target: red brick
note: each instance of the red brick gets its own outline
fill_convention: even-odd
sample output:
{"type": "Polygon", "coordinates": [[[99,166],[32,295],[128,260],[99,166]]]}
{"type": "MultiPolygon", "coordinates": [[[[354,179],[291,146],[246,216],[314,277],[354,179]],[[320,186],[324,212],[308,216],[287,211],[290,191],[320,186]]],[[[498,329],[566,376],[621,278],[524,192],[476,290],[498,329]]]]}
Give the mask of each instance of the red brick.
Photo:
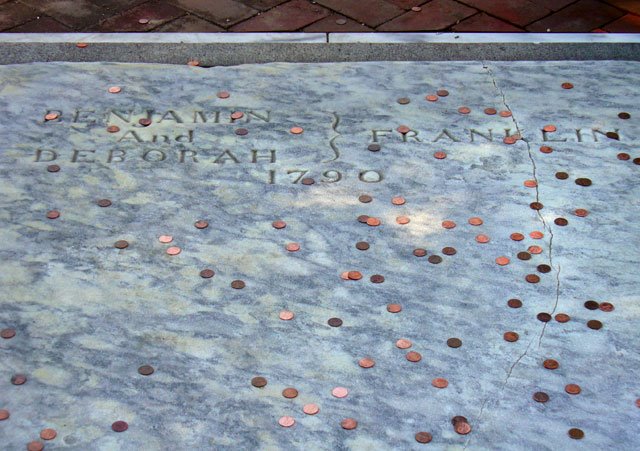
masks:
{"type": "Polygon", "coordinates": [[[451,0],[434,0],[422,6],[421,12],[409,11],[397,18],[384,24],[377,29],[380,31],[430,31],[443,30],[476,13],[476,10],[451,0]]]}
{"type": "Polygon", "coordinates": [[[25,5],[16,2],[7,3],[0,6],[0,30],[3,30],[17,26],[37,17],[37,12],[33,9],[25,5]]]}
{"type": "Polygon", "coordinates": [[[640,1],[636,0],[604,0],[609,4],[618,8],[635,14],[640,15],[640,1]]]}
{"type": "Polygon", "coordinates": [[[463,32],[522,32],[525,31],[513,25],[483,13],[479,13],[469,18],[452,27],[452,31],[463,32]]]}
{"type": "Polygon", "coordinates": [[[529,31],[534,31],[543,32],[549,30],[552,32],[588,32],[593,29],[599,27],[624,15],[622,11],[595,0],[581,0],[525,28],[529,31]]]}
{"type": "Polygon", "coordinates": [[[7,30],[8,32],[25,33],[45,33],[68,32],[72,32],[73,30],[58,22],[52,18],[44,16],[39,17],[17,27],[7,30]]]}
{"type": "Polygon", "coordinates": [[[628,14],[615,21],[604,26],[603,28],[609,32],[618,33],[640,33],[640,16],[635,15],[631,14],[628,14]]]}
{"type": "Polygon", "coordinates": [[[530,2],[547,9],[553,11],[557,11],[576,1],[577,0],[529,0],[530,2]]]}
{"type": "Polygon", "coordinates": [[[185,14],[184,11],[172,5],[160,0],[154,0],[123,12],[122,14],[112,17],[91,28],[90,31],[107,32],[135,32],[148,31],[185,14]],[[138,23],[139,19],[147,19],[149,23],[143,24],[138,23]]]}
{"type": "Polygon", "coordinates": [[[88,0],[20,0],[36,9],[42,13],[55,19],[65,25],[75,30],[82,30],[89,26],[93,25],[106,18],[111,14],[88,0]]]}
{"type": "Polygon", "coordinates": [[[293,0],[254,17],[231,28],[231,31],[242,32],[271,31],[295,31],[313,23],[329,15],[329,11],[317,5],[312,4],[305,0],[293,0]]]}
{"type": "Polygon", "coordinates": [[[258,13],[258,11],[243,4],[237,1],[229,0],[170,0],[176,5],[183,9],[223,27],[227,28],[258,13]]]}
{"type": "Polygon", "coordinates": [[[162,25],[152,31],[157,32],[224,32],[224,29],[212,23],[191,15],[185,15],[162,25]]]}
{"type": "Polygon", "coordinates": [[[288,0],[236,0],[239,2],[247,6],[258,10],[263,11],[270,9],[283,3],[288,0]]]}
{"type": "Polygon", "coordinates": [[[408,10],[415,6],[419,6],[427,2],[424,1],[426,0],[386,0],[386,1],[406,10],[408,10]]]}
{"type": "Polygon", "coordinates": [[[327,17],[319,21],[318,21],[303,29],[304,32],[323,32],[321,33],[330,32],[370,32],[374,30],[369,27],[338,14],[334,13],[327,17]],[[342,25],[336,23],[336,21],[341,19],[346,21],[346,23],[342,25]]]}
{"type": "Polygon", "coordinates": [[[404,10],[394,5],[383,0],[317,0],[317,2],[339,13],[349,17],[361,23],[364,23],[371,27],[375,27],[403,13],[404,10]]]}
{"type": "Polygon", "coordinates": [[[459,0],[464,3],[475,8],[479,9],[499,18],[520,26],[524,26],[533,22],[553,12],[546,8],[537,5],[528,0],[459,0]]]}

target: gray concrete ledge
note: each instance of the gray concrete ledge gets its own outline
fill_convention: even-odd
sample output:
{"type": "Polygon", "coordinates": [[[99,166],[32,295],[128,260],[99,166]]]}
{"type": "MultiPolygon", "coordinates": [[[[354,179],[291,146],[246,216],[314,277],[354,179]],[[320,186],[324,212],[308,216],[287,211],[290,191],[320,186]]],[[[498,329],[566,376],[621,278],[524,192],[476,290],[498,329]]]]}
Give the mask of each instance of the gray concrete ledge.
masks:
{"type": "Polygon", "coordinates": [[[328,62],[373,61],[504,60],[640,60],[640,34],[506,34],[412,33],[154,33],[114,33],[0,34],[0,64],[58,61],[89,62],[98,61],[183,64],[195,58],[204,66],[273,62],[328,62]],[[88,43],[86,48],[77,48],[77,42],[88,43]]]}

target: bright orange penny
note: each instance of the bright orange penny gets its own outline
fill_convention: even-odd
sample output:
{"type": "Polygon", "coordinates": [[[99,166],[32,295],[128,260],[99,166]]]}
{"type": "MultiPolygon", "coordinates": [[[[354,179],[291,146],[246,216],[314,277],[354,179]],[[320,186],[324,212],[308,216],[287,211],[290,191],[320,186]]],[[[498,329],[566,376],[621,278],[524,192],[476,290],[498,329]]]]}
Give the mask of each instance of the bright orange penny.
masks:
{"type": "Polygon", "coordinates": [[[399,216],[396,218],[396,222],[401,225],[404,225],[409,223],[410,222],[410,218],[406,216],[399,216]]]}
{"type": "Polygon", "coordinates": [[[541,239],[544,237],[544,233],[539,231],[533,231],[528,235],[533,239],[541,239]]]}
{"type": "Polygon", "coordinates": [[[478,226],[483,224],[483,220],[481,218],[477,217],[470,217],[468,221],[469,224],[474,226],[478,226]]]}
{"type": "Polygon", "coordinates": [[[182,249],[176,246],[172,246],[172,247],[167,248],[166,253],[170,255],[176,255],[180,254],[181,250],[182,249]]]}
{"type": "Polygon", "coordinates": [[[121,88],[117,86],[113,86],[113,87],[108,88],[108,92],[111,93],[119,93],[121,92],[121,88]]]}
{"type": "Polygon", "coordinates": [[[304,131],[302,127],[295,126],[297,127],[291,127],[290,132],[293,134],[300,134],[304,131]]]}
{"type": "Polygon", "coordinates": [[[487,235],[482,234],[478,234],[475,239],[479,243],[487,243],[491,240],[490,239],[487,235]]]}
{"type": "Polygon", "coordinates": [[[443,378],[435,378],[432,380],[432,384],[434,387],[442,389],[447,387],[448,386],[448,382],[447,379],[443,378]]]}
{"type": "Polygon", "coordinates": [[[293,319],[295,315],[294,314],[293,312],[285,310],[284,310],[279,313],[279,317],[281,320],[288,321],[293,319]]]}
{"type": "Polygon", "coordinates": [[[543,250],[540,246],[534,245],[530,246],[529,245],[528,251],[532,254],[540,254],[544,251],[543,250]]]}
{"type": "Polygon", "coordinates": [[[456,223],[454,221],[450,220],[446,220],[442,222],[442,227],[446,229],[452,229],[456,227],[456,223]]]}
{"type": "Polygon", "coordinates": [[[433,156],[437,159],[444,159],[448,156],[447,155],[445,152],[441,151],[436,151],[433,156]]]}
{"type": "Polygon", "coordinates": [[[521,241],[524,239],[524,235],[521,233],[515,232],[510,235],[510,238],[514,241],[521,241]]]}
{"type": "Polygon", "coordinates": [[[378,218],[373,217],[369,217],[366,222],[368,226],[378,226],[382,223],[381,222],[378,218]]]}
{"type": "Polygon", "coordinates": [[[162,235],[158,237],[159,242],[160,242],[165,244],[170,243],[173,241],[173,237],[168,235],[162,235]]]}
{"type": "Polygon", "coordinates": [[[458,112],[461,114],[469,114],[471,111],[471,109],[465,106],[463,106],[458,108],[458,112]]]}
{"type": "Polygon", "coordinates": [[[406,354],[406,359],[411,362],[419,362],[422,358],[422,357],[420,353],[413,351],[411,351],[406,354]]]}
{"type": "Polygon", "coordinates": [[[49,121],[57,119],[59,116],[59,114],[57,113],[49,113],[44,116],[44,117],[46,121],[49,121]]]}
{"type": "Polygon", "coordinates": [[[565,391],[569,394],[575,395],[580,393],[581,392],[581,388],[579,385],[575,384],[567,384],[565,387],[565,391]]]}
{"type": "Polygon", "coordinates": [[[408,126],[404,125],[399,125],[396,130],[400,133],[402,134],[406,134],[407,133],[411,130],[408,126]]]}
{"type": "Polygon", "coordinates": [[[436,102],[438,100],[438,96],[436,95],[434,95],[430,94],[432,95],[428,95],[424,98],[428,101],[432,102],[436,102]]]}
{"type": "Polygon", "coordinates": [[[374,366],[375,366],[375,362],[373,359],[366,357],[361,359],[360,359],[358,363],[360,367],[365,368],[370,368],[374,366]]]}
{"type": "Polygon", "coordinates": [[[286,250],[290,252],[295,252],[300,250],[300,245],[297,243],[288,243],[286,246],[286,250]]]}
{"type": "Polygon", "coordinates": [[[502,117],[511,117],[512,115],[513,114],[509,111],[505,110],[501,111],[500,110],[499,115],[502,117]]]}
{"type": "Polygon", "coordinates": [[[410,340],[406,339],[398,339],[396,342],[396,347],[398,347],[400,349],[407,349],[411,347],[412,346],[412,342],[410,340]]]}
{"type": "Polygon", "coordinates": [[[362,276],[361,272],[357,271],[349,271],[348,274],[348,278],[351,280],[359,280],[363,277],[362,276]]]}
{"type": "Polygon", "coordinates": [[[53,429],[49,428],[45,428],[47,429],[43,429],[40,433],[40,438],[44,440],[52,440],[57,436],[57,432],[53,429]]]}
{"type": "Polygon", "coordinates": [[[546,125],[543,127],[543,131],[548,132],[555,132],[557,129],[558,128],[554,125],[553,125],[549,124],[551,125],[546,125]]]}
{"type": "Polygon", "coordinates": [[[509,264],[510,263],[510,259],[508,257],[503,256],[496,258],[496,260],[495,260],[498,265],[504,266],[509,264]]]}
{"type": "Polygon", "coordinates": [[[406,200],[401,196],[395,196],[397,197],[393,197],[391,201],[393,205],[402,205],[406,203],[406,200]]]}
{"type": "Polygon", "coordinates": [[[525,180],[524,182],[524,186],[529,188],[533,188],[537,187],[537,182],[534,180],[525,180]]]}

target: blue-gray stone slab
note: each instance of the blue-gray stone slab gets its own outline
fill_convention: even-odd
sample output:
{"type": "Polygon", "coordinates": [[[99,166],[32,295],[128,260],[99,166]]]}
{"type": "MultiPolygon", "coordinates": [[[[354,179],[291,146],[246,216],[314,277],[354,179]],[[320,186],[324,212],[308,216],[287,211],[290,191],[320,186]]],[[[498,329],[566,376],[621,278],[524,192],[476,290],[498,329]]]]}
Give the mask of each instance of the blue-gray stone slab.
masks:
{"type": "Polygon", "coordinates": [[[15,328],[16,337],[0,340],[0,406],[12,415],[0,423],[1,449],[23,449],[47,426],[59,432],[45,449],[95,450],[226,449],[549,449],[633,449],[638,441],[639,316],[637,270],[640,258],[639,145],[640,64],[632,62],[477,62],[395,62],[249,65],[211,68],[144,64],[44,63],[0,66],[1,149],[0,216],[0,328],[15,328]],[[456,415],[466,416],[473,430],[467,435],[456,435],[450,420],[456,415]],[[539,312],[569,314],[570,322],[539,322],[539,312]],[[586,300],[614,303],[613,312],[585,309],[586,300]],[[526,262],[515,256],[533,245],[543,249],[526,262]],[[430,445],[419,445],[413,436],[423,430],[434,435],[430,445]],[[321,412],[312,417],[301,412],[305,403],[318,403],[321,412]],[[110,425],[119,419],[130,423],[127,432],[113,433],[110,425]],[[359,214],[381,219],[377,228],[357,222],[359,214]],[[424,98],[444,88],[450,94],[431,103],[424,98]],[[394,345],[400,337],[413,341],[412,349],[401,350],[394,345]],[[343,400],[330,395],[337,385],[350,389],[343,400]],[[342,280],[344,271],[361,271],[362,280],[342,280]],[[521,338],[513,344],[502,339],[505,331],[516,331],[521,338]],[[357,419],[356,430],[341,429],[342,418],[357,419]],[[420,352],[422,360],[414,364],[404,357],[409,350],[420,352]],[[268,378],[264,389],[250,385],[255,375],[268,378]],[[538,390],[550,394],[544,405],[531,399],[538,390]],[[282,415],[296,418],[290,429],[277,424],[282,415]],[[156,368],[151,377],[137,374],[144,363],[156,368]],[[294,386],[300,396],[287,400],[280,392],[294,386]],[[569,396],[563,387],[579,383],[582,393],[569,396]],[[15,373],[27,375],[26,385],[11,385],[15,373]],[[437,390],[430,381],[446,377],[449,387],[437,390]],[[569,438],[571,427],[585,431],[582,441],[569,438]],[[357,365],[364,356],[376,360],[373,369],[357,365]],[[292,321],[278,319],[282,309],[296,313],[292,321]],[[451,336],[463,340],[460,349],[446,346],[451,336]],[[522,309],[506,307],[510,298],[522,299],[522,309]],[[389,302],[403,305],[400,314],[387,312],[389,302]],[[558,360],[559,369],[544,369],[545,359],[558,360]],[[198,276],[205,267],[216,271],[211,280],[198,276]],[[589,319],[603,322],[600,331],[586,327],[589,319]],[[502,139],[518,133],[523,138],[509,145],[502,139]],[[539,274],[540,283],[526,283],[526,274],[539,274]],[[333,316],[344,320],[336,329],[326,323],[333,316]],[[161,244],[159,235],[173,235],[173,244],[161,244]],[[426,248],[428,257],[414,257],[414,248],[426,248]],[[210,222],[206,230],[193,227],[197,219],[210,222]],[[371,243],[365,252],[354,247],[359,240],[371,243]],[[130,242],[126,250],[113,247],[118,239],[130,242]],[[244,280],[245,289],[232,289],[232,280],[244,280]],[[292,241],[301,245],[297,253],[284,249],[292,241]],[[182,248],[178,256],[165,253],[171,245],[182,248]],[[501,255],[511,259],[506,267],[495,264],[501,255]],[[591,187],[575,184],[580,177],[592,180],[591,187]],[[95,204],[104,197],[113,201],[108,208],[95,204]],[[564,228],[553,223],[558,216],[569,220],[564,228]],[[285,220],[286,229],[271,227],[274,220],[285,220]],[[586,218],[574,215],[578,207],[590,211],[586,218]],[[393,196],[404,196],[405,205],[393,205],[393,196]],[[360,194],[371,194],[373,202],[360,203],[360,194]],[[549,264],[552,272],[538,273],[539,264],[549,264]],[[371,283],[373,274],[384,275],[384,283],[371,283]],[[372,141],[382,146],[378,153],[367,150],[372,141]],[[525,235],[523,242],[510,239],[514,231],[525,235]],[[481,217],[483,225],[469,225],[470,217],[481,217]],[[443,255],[446,245],[457,249],[456,255],[443,255]],[[559,170],[570,174],[566,181],[554,177],[559,170]],[[442,256],[441,264],[428,263],[431,255],[442,256]],[[524,187],[525,180],[537,180],[538,188],[524,187]],[[51,209],[61,212],[58,219],[46,218],[51,209]],[[444,220],[456,221],[456,228],[444,229],[444,220]],[[487,244],[476,241],[479,233],[490,237],[487,244]],[[486,115],[485,107],[509,114],[486,115]],[[140,126],[139,118],[151,118],[151,126],[140,126]],[[397,216],[408,216],[409,224],[398,224],[397,216]],[[50,164],[60,165],[60,172],[47,172],[50,164]],[[529,207],[534,201],[544,204],[540,211],[529,207]]]}

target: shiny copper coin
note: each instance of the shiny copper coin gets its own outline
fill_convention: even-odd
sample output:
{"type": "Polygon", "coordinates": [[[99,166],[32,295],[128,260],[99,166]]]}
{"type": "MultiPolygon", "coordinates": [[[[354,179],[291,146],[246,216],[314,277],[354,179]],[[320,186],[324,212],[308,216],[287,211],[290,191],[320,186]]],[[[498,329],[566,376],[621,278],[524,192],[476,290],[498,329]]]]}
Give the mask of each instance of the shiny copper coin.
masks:
{"type": "Polygon", "coordinates": [[[470,217],[468,221],[469,224],[474,226],[478,226],[483,224],[483,220],[481,218],[477,217],[470,217]]]}
{"type": "Polygon", "coordinates": [[[173,256],[177,255],[181,253],[181,248],[176,246],[172,246],[168,248],[167,247],[166,252],[167,254],[173,256]]]}
{"type": "Polygon", "coordinates": [[[569,321],[570,320],[570,316],[566,314],[562,313],[559,313],[555,315],[555,320],[560,323],[565,323],[569,321]]]}
{"type": "Polygon", "coordinates": [[[439,159],[445,159],[447,156],[448,155],[444,152],[442,151],[438,151],[433,154],[434,158],[439,159]]]}
{"type": "Polygon", "coordinates": [[[443,378],[434,378],[431,383],[432,383],[432,387],[433,386],[440,389],[446,388],[448,386],[448,382],[447,379],[443,378]]]}
{"type": "Polygon", "coordinates": [[[442,222],[442,227],[446,229],[452,229],[456,227],[456,223],[454,221],[448,220],[446,220],[442,222]]]}
{"type": "Polygon", "coordinates": [[[581,429],[577,428],[570,428],[568,432],[569,437],[573,439],[581,439],[584,437],[584,433],[581,429]]]}
{"type": "Polygon", "coordinates": [[[611,303],[607,302],[603,302],[599,304],[599,309],[604,312],[610,312],[614,310],[614,305],[611,303]]]}
{"type": "Polygon", "coordinates": [[[146,376],[148,376],[154,373],[154,371],[155,371],[153,367],[149,365],[143,365],[138,368],[139,375],[140,374],[146,376]]]}
{"type": "Polygon", "coordinates": [[[231,287],[234,289],[241,289],[245,288],[246,285],[244,281],[240,280],[235,280],[231,282],[231,287]]]}
{"type": "Polygon", "coordinates": [[[543,131],[548,132],[555,132],[557,129],[558,128],[554,125],[546,125],[543,127],[543,131]]]}
{"type": "Polygon", "coordinates": [[[49,113],[44,116],[45,121],[51,121],[56,119],[60,116],[59,115],[58,113],[49,113]]]}
{"type": "Polygon", "coordinates": [[[449,93],[448,91],[444,89],[439,89],[441,90],[437,90],[436,93],[439,97],[445,97],[449,95],[449,93]]]}
{"type": "Polygon", "coordinates": [[[234,111],[236,112],[231,113],[230,117],[234,120],[241,119],[243,116],[244,118],[244,113],[239,111],[234,111]]]}
{"type": "Polygon", "coordinates": [[[359,241],[361,242],[357,242],[355,246],[358,250],[363,250],[361,251],[368,250],[370,246],[369,243],[368,243],[364,241],[359,241]]]}
{"type": "Polygon", "coordinates": [[[368,217],[368,218],[366,221],[367,225],[372,226],[378,226],[382,223],[381,222],[378,218],[372,217],[368,217]]]}
{"type": "Polygon", "coordinates": [[[597,320],[589,320],[587,323],[587,327],[591,328],[589,329],[597,330],[601,329],[603,326],[602,322],[601,322],[597,320]]]}
{"type": "Polygon", "coordinates": [[[629,154],[627,153],[622,152],[617,154],[617,159],[619,160],[626,161],[630,159],[631,158],[629,154]]]}
{"type": "Polygon", "coordinates": [[[400,133],[403,134],[405,134],[412,130],[407,126],[403,125],[399,125],[396,130],[400,133]]]}
{"type": "Polygon", "coordinates": [[[521,241],[525,238],[523,234],[515,232],[510,235],[510,238],[514,241],[521,241]]]}
{"type": "Polygon", "coordinates": [[[52,211],[47,212],[46,217],[49,219],[55,219],[59,218],[60,214],[59,211],[54,210],[50,210],[52,211]]]}
{"type": "Polygon", "coordinates": [[[298,396],[298,390],[294,388],[288,387],[290,388],[285,388],[282,392],[283,397],[290,399],[295,398],[298,396]]]}
{"type": "Polygon", "coordinates": [[[411,347],[412,346],[412,342],[410,340],[406,339],[398,339],[396,342],[396,347],[400,349],[407,349],[411,347]]]}
{"type": "Polygon", "coordinates": [[[549,146],[541,146],[539,149],[541,153],[543,153],[548,154],[553,152],[553,148],[549,146]]]}
{"type": "Polygon", "coordinates": [[[591,185],[592,183],[592,181],[590,179],[586,178],[577,178],[575,181],[576,184],[580,186],[584,186],[586,187],[591,185]]]}
{"type": "Polygon", "coordinates": [[[524,184],[524,186],[529,188],[533,188],[537,187],[537,183],[536,180],[525,180],[523,184],[524,184]]]}
{"type": "Polygon", "coordinates": [[[558,368],[559,367],[559,363],[556,360],[552,359],[548,359],[543,362],[543,364],[544,368],[553,370],[558,368]]]}
{"type": "Polygon", "coordinates": [[[427,255],[427,253],[426,249],[421,248],[417,248],[413,250],[413,255],[417,257],[423,257],[427,255]]]}
{"type": "Polygon", "coordinates": [[[544,233],[539,231],[533,231],[528,235],[533,239],[540,239],[544,237],[544,233]]]}
{"type": "Polygon", "coordinates": [[[117,86],[113,86],[113,87],[108,88],[108,92],[111,93],[119,93],[121,92],[121,88],[117,86]]]}
{"type": "Polygon", "coordinates": [[[342,326],[343,322],[340,318],[332,317],[334,318],[330,318],[327,322],[329,326],[334,327],[338,327],[342,326]]]}
{"type": "Polygon", "coordinates": [[[579,217],[584,217],[588,216],[589,213],[588,210],[584,209],[576,209],[574,212],[575,215],[579,217]]]}
{"type": "Polygon", "coordinates": [[[629,113],[625,112],[620,112],[618,115],[619,118],[625,120],[630,119],[631,115],[629,113]]]}
{"type": "Polygon", "coordinates": [[[356,428],[357,426],[357,422],[355,419],[351,418],[345,418],[340,423],[342,428],[346,430],[352,430],[356,428]]]}
{"type": "Polygon", "coordinates": [[[282,416],[278,421],[279,425],[283,427],[291,427],[295,424],[295,420],[293,417],[289,416],[282,416]]]}
{"type": "Polygon", "coordinates": [[[286,227],[286,222],[281,220],[277,220],[272,222],[272,226],[276,229],[282,229],[286,227]]]}
{"type": "Polygon", "coordinates": [[[575,86],[573,84],[568,82],[565,82],[561,84],[561,87],[564,89],[571,89],[575,86]]]}
{"type": "Polygon", "coordinates": [[[358,271],[349,271],[348,274],[349,279],[352,280],[358,280],[362,279],[362,273],[358,271]]]}
{"type": "Polygon", "coordinates": [[[221,91],[217,93],[217,97],[221,99],[225,99],[230,97],[230,93],[225,91],[221,91]]]}
{"type": "Polygon", "coordinates": [[[235,134],[239,136],[244,136],[248,134],[249,133],[248,129],[244,128],[239,128],[235,130],[235,134]]]}
{"type": "Polygon", "coordinates": [[[261,388],[267,385],[267,379],[263,377],[257,376],[251,379],[251,385],[257,388],[261,388]]]}
{"type": "Polygon", "coordinates": [[[496,264],[503,266],[507,265],[510,263],[510,259],[509,258],[505,256],[500,256],[502,257],[497,257],[495,260],[496,264]]]}
{"type": "Polygon", "coordinates": [[[284,310],[279,313],[279,318],[284,321],[288,321],[292,320],[295,316],[296,315],[292,312],[287,310],[284,310]]]}
{"type": "Polygon", "coordinates": [[[522,301],[518,299],[514,298],[508,300],[507,305],[511,308],[518,308],[522,307],[522,301]]]}
{"type": "Polygon", "coordinates": [[[32,441],[27,444],[27,451],[42,451],[44,448],[45,444],[39,441],[32,441]]]}
{"type": "Polygon", "coordinates": [[[115,242],[114,247],[120,249],[124,249],[128,247],[129,245],[129,243],[125,240],[119,240],[115,242]]]}
{"type": "Polygon", "coordinates": [[[507,331],[509,332],[505,332],[503,335],[504,340],[508,342],[516,342],[519,338],[519,334],[515,332],[511,331],[507,331]]]}
{"type": "Polygon", "coordinates": [[[581,388],[579,385],[575,384],[567,384],[565,387],[565,391],[569,394],[575,395],[580,393],[581,392],[581,388]]]}
{"type": "Polygon", "coordinates": [[[285,247],[287,251],[292,252],[296,252],[300,250],[300,245],[297,243],[288,243],[285,247]]]}
{"type": "Polygon", "coordinates": [[[0,421],[3,421],[9,418],[10,417],[10,413],[8,410],[4,409],[0,409],[0,421]]]}
{"type": "Polygon", "coordinates": [[[168,235],[160,235],[158,239],[160,243],[167,244],[172,242],[173,241],[173,237],[168,235]]]}
{"type": "Polygon", "coordinates": [[[406,202],[405,198],[401,196],[396,196],[391,199],[392,204],[395,205],[404,205],[406,202]]]}
{"type": "Polygon", "coordinates": [[[541,273],[549,273],[552,269],[549,265],[545,264],[541,264],[537,266],[537,270],[541,273]]]}
{"type": "Polygon", "coordinates": [[[428,259],[429,263],[436,264],[438,264],[442,262],[442,257],[441,257],[437,255],[432,255],[428,257],[428,259]]]}
{"type": "Polygon", "coordinates": [[[421,354],[417,352],[413,351],[409,351],[406,355],[406,359],[411,362],[419,362],[422,358],[421,354]]]}
{"type": "Polygon", "coordinates": [[[559,217],[555,219],[554,220],[554,224],[563,227],[568,225],[568,220],[565,218],[559,217]]]}
{"type": "Polygon", "coordinates": [[[529,274],[525,276],[525,280],[529,283],[537,283],[540,281],[540,277],[534,274],[529,274]]]}
{"type": "Polygon", "coordinates": [[[194,226],[199,229],[204,229],[208,227],[209,225],[209,223],[207,221],[203,220],[199,220],[194,223],[194,226]]]}
{"type": "Polygon", "coordinates": [[[461,114],[469,114],[471,111],[471,109],[465,106],[463,106],[458,108],[458,112],[461,114]]]}
{"type": "Polygon", "coordinates": [[[60,167],[60,166],[56,164],[52,164],[47,166],[47,171],[52,173],[59,172],[61,168],[60,167]]]}
{"type": "Polygon", "coordinates": [[[405,225],[409,223],[410,222],[410,218],[407,216],[399,216],[397,217],[396,218],[396,223],[400,225],[405,225]]]}
{"type": "Polygon", "coordinates": [[[537,314],[537,319],[542,322],[547,322],[551,321],[552,317],[551,314],[545,312],[541,312],[537,314]]]}
{"type": "Polygon", "coordinates": [[[484,109],[484,113],[488,115],[493,115],[497,114],[497,110],[494,108],[489,107],[484,109]]]}
{"type": "Polygon", "coordinates": [[[517,256],[520,260],[526,261],[531,259],[532,257],[530,253],[523,251],[522,251],[518,253],[517,256]]]}
{"type": "Polygon", "coordinates": [[[359,196],[358,199],[361,203],[369,203],[373,200],[372,196],[365,194],[363,194],[359,196]]]}
{"type": "Polygon", "coordinates": [[[514,136],[508,136],[503,139],[503,141],[504,143],[510,145],[515,144],[517,141],[519,139],[514,136]]]}
{"type": "Polygon", "coordinates": [[[513,116],[512,115],[511,111],[505,110],[499,112],[499,115],[504,118],[509,117],[513,116]]]}
{"type": "Polygon", "coordinates": [[[306,177],[308,178],[304,178],[301,180],[301,184],[306,185],[311,185],[315,184],[315,180],[312,178],[306,177]]]}
{"type": "Polygon", "coordinates": [[[547,393],[543,392],[535,392],[533,395],[533,399],[537,402],[541,403],[545,403],[549,400],[549,396],[547,393]]]}
{"type": "Polygon", "coordinates": [[[347,397],[349,392],[347,388],[343,387],[336,387],[332,389],[332,396],[336,397],[337,398],[343,398],[347,397]]]}
{"type": "Polygon", "coordinates": [[[584,303],[584,307],[590,310],[595,310],[599,309],[599,303],[595,301],[591,300],[589,300],[584,303]]]}
{"type": "Polygon", "coordinates": [[[536,245],[533,245],[528,247],[528,252],[532,254],[541,254],[543,250],[542,249],[541,247],[536,245]]]}
{"type": "Polygon", "coordinates": [[[76,47],[79,48],[84,48],[88,47],[88,43],[81,42],[77,42],[79,43],[76,43],[76,47]]]}
{"type": "Polygon", "coordinates": [[[215,272],[211,269],[204,269],[199,272],[200,277],[201,277],[206,279],[211,278],[215,275],[215,272]]]}
{"type": "Polygon", "coordinates": [[[393,303],[387,305],[387,311],[391,313],[398,313],[402,311],[402,308],[400,304],[393,304],[393,303]]]}
{"type": "Polygon", "coordinates": [[[636,407],[640,408],[640,398],[636,399],[635,403],[636,407]]]}
{"type": "Polygon", "coordinates": [[[534,202],[530,203],[530,208],[534,210],[540,210],[544,208],[543,204],[539,202],[534,202]]]}
{"type": "Polygon", "coordinates": [[[121,421],[117,421],[112,424],[112,430],[115,432],[123,432],[127,430],[128,428],[128,424],[124,421],[119,420],[121,421]]]}
{"type": "Polygon", "coordinates": [[[447,345],[452,348],[458,348],[462,346],[462,341],[458,338],[449,338],[447,341],[447,345]]]}
{"type": "Polygon", "coordinates": [[[318,405],[311,403],[309,404],[305,404],[303,407],[303,412],[308,415],[314,415],[318,413],[320,409],[318,405]]]}
{"type": "Polygon", "coordinates": [[[9,339],[13,338],[16,334],[16,333],[15,329],[9,328],[5,328],[0,331],[0,337],[4,339],[9,339]]]}
{"type": "Polygon", "coordinates": [[[445,247],[441,250],[444,255],[451,256],[455,255],[457,252],[457,250],[455,248],[451,247],[447,246],[449,247],[445,247]]]}
{"type": "Polygon", "coordinates": [[[397,99],[397,102],[402,105],[409,104],[411,99],[404,97],[402,98],[397,99]]]}
{"type": "Polygon", "coordinates": [[[379,144],[375,143],[372,143],[368,145],[368,150],[372,152],[377,152],[381,150],[381,146],[379,144]]]}
{"type": "Polygon", "coordinates": [[[560,180],[566,180],[569,176],[569,174],[565,172],[556,172],[555,177],[560,180]]]}
{"type": "Polygon", "coordinates": [[[482,234],[478,234],[475,239],[477,242],[482,244],[487,243],[491,240],[490,239],[487,235],[482,234]]]}
{"type": "Polygon", "coordinates": [[[373,283],[380,284],[378,283],[383,283],[385,279],[384,276],[377,274],[370,276],[370,281],[373,283]]]}
{"type": "Polygon", "coordinates": [[[468,419],[466,417],[462,416],[453,416],[451,420],[451,424],[455,426],[457,424],[460,422],[468,423],[468,419]]]}
{"type": "Polygon", "coordinates": [[[97,201],[97,205],[101,207],[108,207],[112,205],[112,202],[108,199],[101,199],[97,201]]]}
{"type": "Polygon", "coordinates": [[[462,421],[458,421],[454,426],[454,431],[459,434],[462,435],[466,435],[470,433],[471,431],[471,426],[467,423],[462,421]]]}
{"type": "Polygon", "coordinates": [[[368,357],[366,357],[361,359],[360,359],[358,363],[360,367],[365,368],[370,368],[374,366],[375,366],[375,361],[372,359],[368,357]]]}
{"type": "Polygon", "coordinates": [[[425,444],[431,442],[432,440],[432,435],[428,432],[419,432],[415,434],[415,440],[419,443],[425,444]]]}
{"type": "Polygon", "coordinates": [[[290,133],[295,134],[302,134],[304,130],[303,129],[302,127],[295,126],[290,129],[290,133]]]}
{"type": "Polygon", "coordinates": [[[428,101],[432,102],[436,102],[438,100],[438,96],[436,95],[428,95],[424,98],[428,101]]]}
{"type": "Polygon", "coordinates": [[[146,127],[147,126],[151,125],[152,122],[151,119],[147,118],[140,118],[138,122],[139,122],[139,124],[146,127]]]}

